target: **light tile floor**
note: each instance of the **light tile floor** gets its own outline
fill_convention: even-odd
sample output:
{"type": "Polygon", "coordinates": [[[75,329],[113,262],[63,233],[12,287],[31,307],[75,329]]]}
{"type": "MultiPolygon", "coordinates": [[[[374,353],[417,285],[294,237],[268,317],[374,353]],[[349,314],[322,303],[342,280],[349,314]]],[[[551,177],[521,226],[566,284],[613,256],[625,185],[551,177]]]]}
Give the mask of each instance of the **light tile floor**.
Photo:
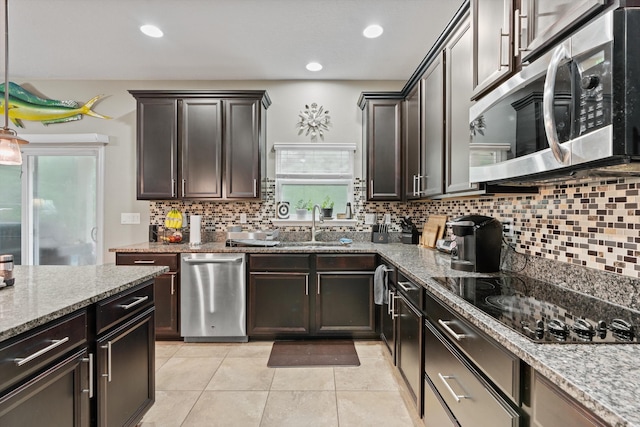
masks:
{"type": "Polygon", "coordinates": [[[157,342],[156,347],[156,402],[140,423],[140,427],[193,427],[197,426],[256,427],[318,426],[343,427],[358,426],[417,427],[422,425],[415,410],[407,400],[407,394],[400,385],[402,381],[395,371],[380,342],[356,342],[356,349],[361,363],[359,367],[273,368],[267,366],[272,342],[254,342],[238,344],[222,344],[167,342],[157,342]]]}

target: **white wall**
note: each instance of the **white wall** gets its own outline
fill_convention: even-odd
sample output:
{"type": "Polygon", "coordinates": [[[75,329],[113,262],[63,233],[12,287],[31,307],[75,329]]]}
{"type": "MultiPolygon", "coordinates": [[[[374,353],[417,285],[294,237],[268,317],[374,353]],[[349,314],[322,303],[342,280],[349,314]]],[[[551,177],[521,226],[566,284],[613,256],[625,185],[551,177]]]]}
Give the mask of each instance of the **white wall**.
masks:
{"type": "MultiPolygon", "coordinates": [[[[81,121],[45,126],[37,122],[24,122],[25,128],[19,129],[19,133],[98,133],[108,135],[111,139],[106,149],[105,204],[105,258],[104,263],[114,262],[114,256],[107,249],[146,241],[148,236],[149,212],[149,202],[136,200],[135,110],[136,106],[135,99],[126,91],[130,89],[242,89],[267,90],[273,103],[267,112],[267,132],[268,176],[274,176],[274,155],[270,150],[274,142],[289,142],[310,141],[304,135],[298,136],[296,126],[299,112],[304,109],[304,105],[315,102],[329,110],[333,125],[325,137],[325,142],[356,142],[359,148],[356,157],[360,163],[362,138],[361,127],[361,112],[356,104],[361,91],[399,91],[404,85],[404,81],[131,81],[42,81],[17,82],[34,92],[51,99],[68,99],[85,102],[98,94],[108,95],[93,107],[95,112],[113,117],[110,121],[85,116],[81,121]],[[120,225],[121,212],[139,212],[141,216],[141,225],[120,225]]],[[[362,170],[358,162],[356,170],[362,170]]]]}

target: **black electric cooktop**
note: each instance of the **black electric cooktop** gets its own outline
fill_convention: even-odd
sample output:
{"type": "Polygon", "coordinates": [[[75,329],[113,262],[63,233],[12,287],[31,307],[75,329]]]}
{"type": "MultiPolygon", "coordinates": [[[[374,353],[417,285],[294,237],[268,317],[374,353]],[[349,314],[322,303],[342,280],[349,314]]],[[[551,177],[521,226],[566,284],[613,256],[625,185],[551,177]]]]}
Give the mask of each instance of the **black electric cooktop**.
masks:
{"type": "Polygon", "coordinates": [[[588,295],[524,276],[506,274],[498,277],[480,278],[460,278],[438,277],[434,279],[443,286],[507,326],[535,342],[542,343],[639,343],[640,325],[640,312],[617,305],[588,295]]]}

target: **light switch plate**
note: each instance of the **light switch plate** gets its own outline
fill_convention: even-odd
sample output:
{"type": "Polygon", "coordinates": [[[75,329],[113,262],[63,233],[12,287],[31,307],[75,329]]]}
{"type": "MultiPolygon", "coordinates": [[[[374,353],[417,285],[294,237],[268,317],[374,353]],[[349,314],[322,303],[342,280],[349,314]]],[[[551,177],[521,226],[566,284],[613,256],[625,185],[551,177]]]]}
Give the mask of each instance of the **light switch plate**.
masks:
{"type": "Polygon", "coordinates": [[[388,213],[384,215],[384,224],[390,224],[391,222],[391,217],[389,213],[388,213]]]}
{"type": "Polygon", "coordinates": [[[373,213],[365,213],[365,223],[366,225],[370,225],[375,224],[375,214],[373,213]]]}
{"type": "Polygon", "coordinates": [[[240,223],[242,224],[246,224],[247,222],[247,214],[245,213],[241,213],[240,216],[240,223]]]}
{"type": "Polygon", "coordinates": [[[140,224],[140,213],[121,213],[121,224],[140,224]]]}

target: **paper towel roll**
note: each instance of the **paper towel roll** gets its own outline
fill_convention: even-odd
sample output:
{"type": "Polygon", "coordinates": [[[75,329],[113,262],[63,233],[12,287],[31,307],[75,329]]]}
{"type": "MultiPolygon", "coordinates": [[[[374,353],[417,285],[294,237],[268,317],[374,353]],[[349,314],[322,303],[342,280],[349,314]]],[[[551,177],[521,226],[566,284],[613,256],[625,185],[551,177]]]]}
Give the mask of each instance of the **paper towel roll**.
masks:
{"type": "Polygon", "coordinates": [[[191,215],[190,220],[190,234],[189,243],[193,245],[197,245],[201,243],[201,221],[202,217],[199,215],[191,215]]]}

